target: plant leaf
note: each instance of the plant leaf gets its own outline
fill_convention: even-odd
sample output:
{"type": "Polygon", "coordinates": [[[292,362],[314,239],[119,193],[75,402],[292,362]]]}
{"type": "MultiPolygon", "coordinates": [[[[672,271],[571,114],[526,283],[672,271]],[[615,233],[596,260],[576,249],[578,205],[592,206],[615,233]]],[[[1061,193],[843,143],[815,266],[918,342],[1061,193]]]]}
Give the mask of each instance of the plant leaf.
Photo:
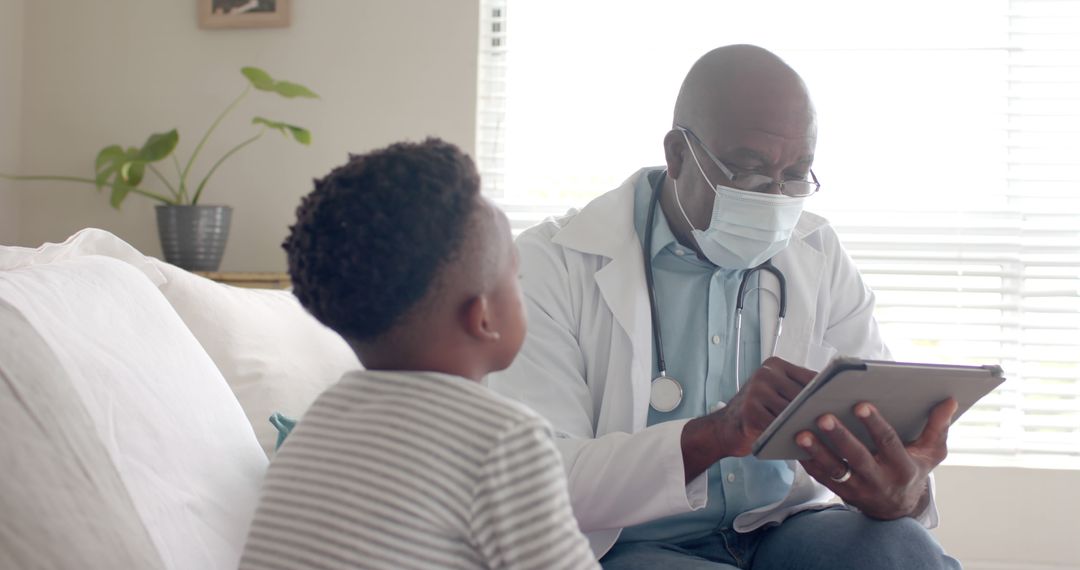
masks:
{"type": "Polygon", "coordinates": [[[98,154],[95,161],[95,172],[101,172],[106,165],[116,162],[124,157],[124,149],[119,145],[112,145],[102,149],[98,154]]]}
{"type": "Polygon", "coordinates": [[[122,147],[118,145],[112,145],[102,149],[98,154],[95,161],[95,180],[98,191],[101,191],[108,182],[108,179],[114,175],[122,164],[127,159],[125,153],[122,147]]]}
{"type": "Polygon", "coordinates": [[[274,81],[269,74],[261,69],[253,67],[243,67],[241,70],[242,74],[249,80],[254,88],[264,91],[271,91],[274,87],[274,81]]]}
{"type": "Polygon", "coordinates": [[[280,131],[284,133],[285,124],[281,122],[275,121],[262,117],[255,117],[251,120],[253,124],[260,124],[272,129],[280,131]]]}
{"type": "Polygon", "coordinates": [[[97,173],[95,180],[98,191],[101,191],[108,183],[108,179],[116,173],[118,169],[118,163],[112,163],[105,169],[97,173]]]}
{"type": "Polygon", "coordinates": [[[124,163],[120,168],[118,177],[116,182],[121,182],[132,187],[137,187],[141,182],[145,174],[145,163],[138,161],[130,161],[124,163]]]}
{"type": "Polygon", "coordinates": [[[113,183],[110,198],[110,205],[114,208],[119,210],[121,204],[130,192],[132,188],[132,186],[127,185],[118,179],[113,183]]]}
{"type": "Polygon", "coordinates": [[[298,126],[288,124],[283,122],[275,121],[262,117],[255,117],[252,121],[253,124],[260,124],[280,132],[287,137],[290,135],[298,142],[308,146],[311,142],[311,134],[308,130],[298,126]]]}
{"type": "Polygon", "coordinates": [[[289,130],[292,134],[294,139],[299,143],[305,145],[310,145],[312,139],[310,131],[301,127],[289,125],[289,130]]]}
{"type": "Polygon", "coordinates": [[[303,97],[304,98],[318,98],[318,95],[313,92],[305,86],[296,83],[285,81],[277,81],[273,86],[273,91],[284,97],[289,98],[303,97]]]}
{"type": "Polygon", "coordinates": [[[259,90],[273,92],[287,98],[294,98],[298,97],[309,98],[318,98],[318,95],[305,86],[295,83],[287,81],[275,81],[268,73],[261,69],[253,67],[245,67],[241,69],[242,74],[249,80],[252,86],[259,90]]]}
{"type": "Polygon", "coordinates": [[[163,159],[170,155],[177,146],[179,137],[176,128],[167,132],[152,134],[147,140],[138,152],[137,160],[144,162],[155,162],[163,159]]]}

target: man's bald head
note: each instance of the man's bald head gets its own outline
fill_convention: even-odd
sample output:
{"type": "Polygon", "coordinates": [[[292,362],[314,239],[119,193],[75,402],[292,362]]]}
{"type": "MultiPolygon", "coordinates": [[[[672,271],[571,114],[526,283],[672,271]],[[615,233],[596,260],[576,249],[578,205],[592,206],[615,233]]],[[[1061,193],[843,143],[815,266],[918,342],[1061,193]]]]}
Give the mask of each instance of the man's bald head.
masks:
{"type": "MultiPolygon", "coordinates": [[[[680,129],[669,130],[664,139],[667,175],[660,206],[680,243],[696,248],[691,230],[709,227],[714,203],[714,185],[737,185],[732,175],[749,174],[768,177],[775,181],[806,180],[813,162],[817,136],[815,115],[805,84],[793,69],[769,51],[751,45],[733,45],[714,49],[695,62],[684,81],[677,100],[674,116],[675,126],[693,131],[693,140],[680,129]],[[713,163],[703,150],[720,161],[723,167],[713,163]],[[677,203],[673,187],[677,183],[680,190],[677,203]]],[[[768,191],[780,192],[774,184],[768,191]]]]}
{"type": "Polygon", "coordinates": [[[760,128],[772,132],[782,125],[786,135],[793,129],[813,129],[814,112],[805,84],[794,70],[773,53],[753,45],[731,45],[712,50],[697,60],[684,80],[675,107],[674,124],[691,128],[701,136],[707,136],[709,131],[744,128],[760,128]]]}

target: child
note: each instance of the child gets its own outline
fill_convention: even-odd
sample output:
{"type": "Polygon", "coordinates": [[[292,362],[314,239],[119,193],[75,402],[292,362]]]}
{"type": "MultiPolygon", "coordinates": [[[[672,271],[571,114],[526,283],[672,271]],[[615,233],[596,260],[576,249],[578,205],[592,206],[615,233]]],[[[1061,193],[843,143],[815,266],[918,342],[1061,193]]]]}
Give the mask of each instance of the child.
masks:
{"type": "Polygon", "coordinates": [[[531,568],[542,569],[599,568],[571,513],[562,466],[545,421],[529,409],[489,391],[479,383],[486,374],[509,367],[524,340],[525,316],[517,275],[518,261],[505,215],[479,193],[479,177],[471,160],[451,144],[432,138],[420,144],[402,143],[351,159],[318,182],[298,209],[298,219],[285,243],[295,294],[310,312],[349,341],[367,370],[348,373],[313,404],[271,464],[240,568],[531,568]]]}

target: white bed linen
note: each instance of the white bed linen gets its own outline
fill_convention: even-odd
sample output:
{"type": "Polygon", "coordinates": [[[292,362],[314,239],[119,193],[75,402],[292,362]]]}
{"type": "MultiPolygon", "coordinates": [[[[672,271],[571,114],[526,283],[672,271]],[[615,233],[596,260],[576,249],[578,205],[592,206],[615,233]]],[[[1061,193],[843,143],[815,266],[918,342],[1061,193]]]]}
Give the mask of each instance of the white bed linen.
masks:
{"type": "Polygon", "coordinates": [[[362,368],[358,358],[348,345],[338,334],[321,324],[303,308],[291,291],[247,289],[217,283],[155,259],[154,266],[166,278],[160,289],[218,367],[243,407],[261,445],[268,455],[273,453],[278,431],[268,421],[271,413],[278,412],[298,419],[323,390],[340,379],[345,372],[362,368]]]}
{"type": "Polygon", "coordinates": [[[118,237],[102,229],[88,228],[79,231],[61,243],[48,243],[36,248],[0,246],[0,270],[40,265],[92,255],[103,255],[123,261],[139,270],[158,286],[222,373],[243,408],[265,453],[272,455],[278,432],[267,420],[274,411],[298,419],[321,392],[348,371],[362,368],[356,356],[340,336],[321,324],[304,309],[290,292],[238,288],[216,283],[141,253],[118,237]]]}
{"type": "Polygon", "coordinates": [[[41,336],[15,308],[0,299],[0,411],[5,437],[0,438],[0,463],[4,469],[0,487],[0,569],[120,568],[159,569],[164,567],[118,473],[94,429],[93,422],[70,383],[71,379],[41,336]]]}
{"type": "Polygon", "coordinates": [[[136,268],[150,279],[157,287],[165,283],[165,278],[153,263],[157,260],[143,254],[126,242],[107,231],[95,228],[87,228],[77,232],[61,243],[46,243],[36,248],[31,248],[12,246],[0,246],[0,270],[7,270],[36,265],[42,265],[63,260],[74,259],[88,255],[101,255],[121,260],[136,268]]]}
{"type": "Polygon", "coordinates": [[[41,370],[41,381],[69,383],[91,419],[95,436],[103,446],[166,568],[209,570],[236,567],[267,461],[241,408],[211,359],[148,277],[125,262],[102,256],[88,256],[0,272],[0,298],[15,308],[40,335],[68,377],[55,379],[56,370],[41,370]]]}

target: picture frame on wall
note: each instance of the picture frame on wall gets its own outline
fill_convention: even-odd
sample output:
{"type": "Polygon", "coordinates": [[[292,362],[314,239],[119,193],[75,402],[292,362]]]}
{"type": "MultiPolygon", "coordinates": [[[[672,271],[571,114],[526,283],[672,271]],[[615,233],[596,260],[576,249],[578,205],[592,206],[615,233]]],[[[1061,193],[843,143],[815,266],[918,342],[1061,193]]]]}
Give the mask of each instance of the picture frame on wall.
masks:
{"type": "Polygon", "coordinates": [[[263,28],[286,27],[290,24],[290,0],[197,0],[199,27],[209,29],[246,28],[263,28]]]}

